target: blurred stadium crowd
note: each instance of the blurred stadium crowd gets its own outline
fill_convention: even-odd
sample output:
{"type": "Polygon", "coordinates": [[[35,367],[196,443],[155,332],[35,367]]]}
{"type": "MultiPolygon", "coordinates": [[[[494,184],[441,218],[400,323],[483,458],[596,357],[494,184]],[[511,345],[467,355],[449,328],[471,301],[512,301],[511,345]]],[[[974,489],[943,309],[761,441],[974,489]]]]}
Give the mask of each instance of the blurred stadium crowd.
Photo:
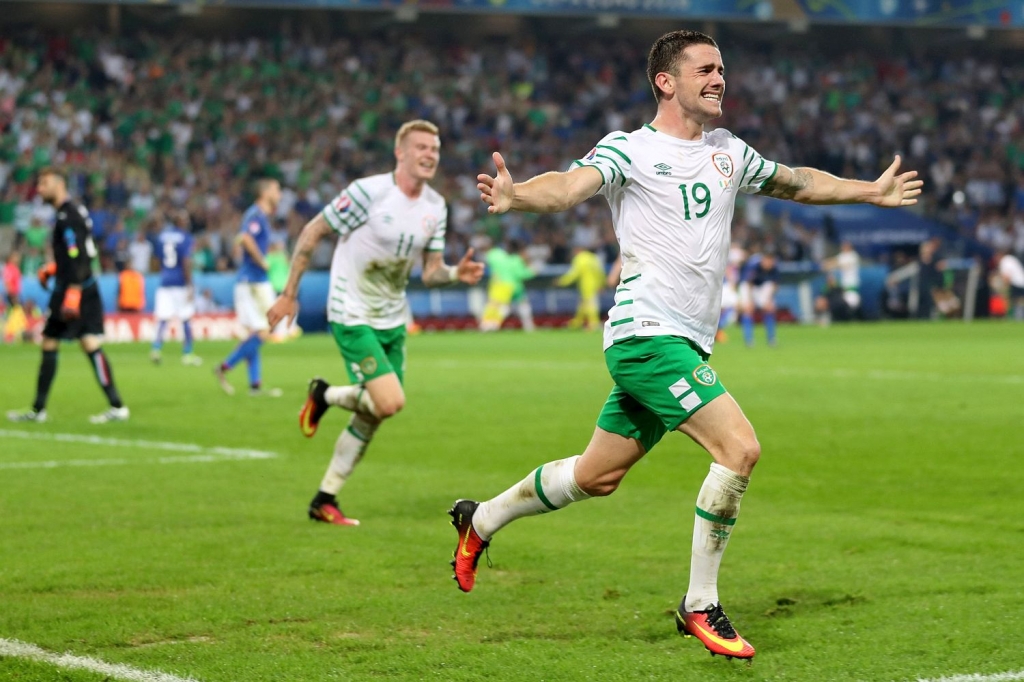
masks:
{"type": "MultiPolygon", "coordinates": [[[[450,201],[450,259],[471,243],[512,238],[525,242],[533,266],[568,263],[575,245],[595,249],[607,261],[616,255],[608,212],[588,203],[570,215],[489,217],[481,208],[474,179],[496,148],[502,150],[518,178],[567,166],[612,129],[636,129],[651,116],[652,101],[645,73],[646,41],[608,40],[525,43],[438,44],[418,38],[314,40],[310,37],[222,41],[140,34],[120,37],[84,31],[70,36],[19,35],[0,38],[0,226],[14,226],[23,272],[32,274],[42,259],[53,210],[34,197],[33,170],[56,162],[71,171],[72,189],[91,208],[104,271],[130,265],[143,272],[150,270],[151,238],[168,220],[189,224],[198,237],[195,267],[206,272],[233,269],[232,238],[250,198],[248,179],[265,174],[280,178],[286,190],[277,215],[277,240],[286,244],[319,208],[352,179],[392,168],[391,142],[398,125],[415,116],[431,119],[443,129],[442,172],[438,187],[450,201]]],[[[770,158],[789,164],[814,166],[849,177],[874,179],[896,151],[905,155],[904,166],[921,170],[929,186],[921,210],[968,237],[1024,255],[1024,64],[860,53],[833,59],[812,52],[778,54],[723,44],[728,80],[726,116],[719,122],[770,158]]],[[[735,237],[765,243],[790,261],[826,257],[826,234],[765,215],[761,197],[748,197],[737,209],[735,237]]],[[[315,265],[328,267],[331,245],[324,244],[315,265]]]]}

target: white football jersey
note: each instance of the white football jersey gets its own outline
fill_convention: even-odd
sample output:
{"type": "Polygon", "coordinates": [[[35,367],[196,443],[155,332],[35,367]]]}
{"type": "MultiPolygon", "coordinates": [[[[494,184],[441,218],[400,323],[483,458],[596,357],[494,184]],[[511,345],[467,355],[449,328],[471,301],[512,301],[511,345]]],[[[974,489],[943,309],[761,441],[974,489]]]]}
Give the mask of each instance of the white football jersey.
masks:
{"type": "Polygon", "coordinates": [[[584,158],[574,162],[576,166],[597,167],[605,180],[599,192],[608,200],[622,256],[621,282],[605,327],[604,347],[633,336],[677,335],[690,339],[710,354],[719,318],[722,286],[737,192],[756,193],[776,172],[779,164],[767,160],[724,128],[704,133],[701,140],[687,141],[663,134],[647,124],[635,132],[611,132],[584,158]]]}
{"type": "Polygon", "coordinates": [[[854,251],[842,251],[836,257],[836,261],[839,274],[840,286],[845,290],[855,290],[859,289],[860,283],[860,262],[859,255],[854,251]]]}
{"type": "Polygon", "coordinates": [[[408,317],[408,305],[405,292],[409,274],[415,263],[422,261],[424,251],[444,251],[447,209],[443,196],[427,185],[417,199],[408,198],[396,185],[392,172],[364,178],[353,182],[323,209],[323,217],[340,236],[332,260],[328,306],[328,321],[346,326],[367,325],[375,329],[390,329],[405,325],[408,317]]]}

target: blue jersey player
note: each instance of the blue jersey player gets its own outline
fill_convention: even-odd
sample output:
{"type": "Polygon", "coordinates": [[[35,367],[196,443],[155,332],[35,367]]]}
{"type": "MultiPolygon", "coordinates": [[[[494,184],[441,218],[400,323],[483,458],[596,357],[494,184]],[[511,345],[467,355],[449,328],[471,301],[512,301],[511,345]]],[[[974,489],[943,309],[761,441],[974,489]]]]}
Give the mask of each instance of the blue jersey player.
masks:
{"type": "Polygon", "coordinates": [[[741,270],[739,292],[742,328],[745,342],[748,347],[752,346],[754,341],[754,310],[762,310],[768,344],[773,347],[776,342],[776,321],[775,294],[777,289],[779,274],[775,256],[770,253],[755,253],[746,261],[741,270]]]}
{"type": "Polygon", "coordinates": [[[277,180],[267,178],[256,181],[256,202],[247,209],[243,216],[237,240],[243,251],[234,292],[234,300],[237,319],[248,333],[247,339],[241,342],[215,371],[222,389],[230,395],[234,393],[234,388],[225,375],[243,359],[248,363],[250,395],[280,396],[280,390],[274,389],[263,391],[262,386],[260,348],[269,336],[267,312],[274,302],[275,295],[268,278],[266,256],[269,247],[271,220],[281,199],[281,188],[277,180]]]}
{"type": "Polygon", "coordinates": [[[174,318],[181,321],[183,329],[183,364],[197,366],[201,364],[201,359],[193,353],[193,337],[191,319],[195,315],[194,292],[192,284],[191,261],[193,239],[188,230],[189,220],[187,213],[180,211],[173,216],[173,222],[167,224],[157,237],[157,247],[156,254],[160,261],[160,284],[155,296],[155,316],[159,324],[151,351],[151,360],[158,365],[162,358],[162,345],[169,321],[174,318]]]}

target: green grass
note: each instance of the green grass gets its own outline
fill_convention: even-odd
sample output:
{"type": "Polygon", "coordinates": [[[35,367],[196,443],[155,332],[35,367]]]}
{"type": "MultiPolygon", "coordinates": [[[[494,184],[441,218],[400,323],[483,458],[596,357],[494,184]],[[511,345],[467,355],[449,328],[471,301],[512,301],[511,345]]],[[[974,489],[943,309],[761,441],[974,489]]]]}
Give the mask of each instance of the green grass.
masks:
{"type": "MultiPolygon", "coordinates": [[[[331,412],[314,440],[300,437],[296,417],[308,378],[316,373],[341,382],[344,372],[331,340],[317,335],[265,350],[266,383],[284,388],[282,400],[222,395],[208,369],[230,346],[199,345],[207,367],[181,367],[170,346],[163,367],[152,367],[143,346],[108,346],[116,378],[133,413],[130,423],[93,428],[85,418],[104,404],[81,352],[65,346],[45,426],[0,424],[0,428],[270,450],[280,457],[261,461],[158,464],[161,451],[0,437],[0,463],[99,458],[137,459],[121,466],[0,469],[0,637],[209,682],[405,679],[478,680],[913,680],[957,673],[1024,669],[1024,591],[1021,586],[1024,537],[1024,358],[1024,325],[907,324],[782,329],[780,347],[745,349],[737,340],[721,346],[711,362],[754,424],[764,448],[723,566],[720,590],[729,615],[759,652],[752,666],[710,657],[695,641],[678,638],[670,615],[686,587],[693,504],[709,458],[682,435],[671,435],[633,470],[615,496],[513,524],[498,535],[472,595],[457,592],[447,563],[456,537],[444,512],[456,496],[492,497],[538,465],[582,451],[610,386],[596,334],[427,334],[409,340],[408,408],[383,428],[342,495],[345,510],[364,522],[357,530],[307,522],[304,509],[323,473],[344,415],[331,412]]],[[[1,347],[0,408],[25,407],[31,397],[39,354],[35,348],[1,347]]],[[[103,677],[0,658],[0,679],[95,681],[103,677]]]]}

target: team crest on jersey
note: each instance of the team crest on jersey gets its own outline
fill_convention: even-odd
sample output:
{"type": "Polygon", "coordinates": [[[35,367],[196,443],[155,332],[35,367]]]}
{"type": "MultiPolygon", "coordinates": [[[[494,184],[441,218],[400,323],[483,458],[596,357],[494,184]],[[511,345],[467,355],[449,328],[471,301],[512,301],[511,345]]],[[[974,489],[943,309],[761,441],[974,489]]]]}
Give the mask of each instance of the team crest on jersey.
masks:
{"type": "Polygon", "coordinates": [[[712,155],[713,164],[720,173],[727,178],[731,178],[734,172],[734,165],[730,155],[726,153],[719,152],[712,155]]]}
{"type": "Polygon", "coordinates": [[[334,207],[337,212],[342,213],[347,212],[351,206],[351,201],[347,195],[343,194],[338,197],[334,204],[334,207]]]}
{"type": "Polygon", "coordinates": [[[359,367],[365,376],[372,374],[377,370],[378,364],[376,359],[372,356],[368,356],[361,361],[359,367]]]}
{"type": "Polygon", "coordinates": [[[590,161],[594,160],[596,158],[597,152],[597,148],[595,147],[585,156],[585,160],[590,161]]]}
{"type": "Polygon", "coordinates": [[[422,228],[425,235],[431,235],[435,230],[439,222],[437,218],[432,216],[427,216],[423,218],[422,224],[422,228]]]}
{"type": "Polygon", "coordinates": [[[256,221],[252,221],[249,225],[248,229],[250,233],[254,235],[259,234],[260,230],[260,224],[256,221]]]}
{"type": "Polygon", "coordinates": [[[697,367],[693,372],[694,379],[703,385],[708,386],[713,386],[717,380],[716,374],[712,368],[705,363],[697,367]]]}

